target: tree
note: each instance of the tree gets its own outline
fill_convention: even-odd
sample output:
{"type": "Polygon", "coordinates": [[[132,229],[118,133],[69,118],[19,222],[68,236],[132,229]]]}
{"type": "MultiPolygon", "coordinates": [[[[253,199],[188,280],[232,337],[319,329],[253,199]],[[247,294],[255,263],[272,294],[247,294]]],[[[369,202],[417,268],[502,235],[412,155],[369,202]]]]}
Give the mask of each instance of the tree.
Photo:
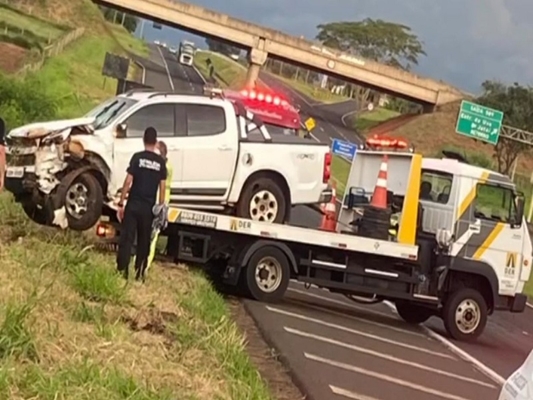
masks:
{"type": "MultiPolygon", "coordinates": [[[[504,113],[504,124],[516,128],[527,131],[533,131],[533,113],[530,112],[533,108],[533,88],[521,86],[517,82],[509,86],[497,81],[486,81],[482,84],[483,94],[476,100],[479,104],[499,110],[504,113]]],[[[494,157],[496,160],[499,172],[510,175],[511,170],[519,155],[525,152],[529,149],[528,145],[501,137],[495,147],[494,157]]]]}
{"type": "Polygon", "coordinates": [[[223,54],[228,56],[241,53],[239,48],[226,43],[215,39],[208,38],[205,40],[208,47],[211,51],[223,54]]]}
{"type": "Polygon", "coordinates": [[[349,22],[335,22],[317,25],[319,32],[315,38],[325,45],[354,55],[358,55],[371,60],[407,70],[418,63],[419,57],[426,54],[423,48],[423,44],[408,26],[395,23],[367,18],[361,21],[349,22]]]}

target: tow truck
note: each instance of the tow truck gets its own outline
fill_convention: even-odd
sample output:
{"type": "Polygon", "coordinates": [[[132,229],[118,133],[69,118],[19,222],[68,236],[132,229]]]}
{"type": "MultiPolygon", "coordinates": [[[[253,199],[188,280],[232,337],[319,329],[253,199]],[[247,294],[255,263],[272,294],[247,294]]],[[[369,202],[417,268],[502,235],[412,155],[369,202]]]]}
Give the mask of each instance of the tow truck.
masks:
{"type": "MultiPolygon", "coordinates": [[[[330,231],[255,221],[170,206],[168,217],[169,225],[164,233],[168,238],[167,253],[177,261],[212,265],[219,270],[224,284],[238,287],[258,301],[276,301],[283,297],[291,279],[344,295],[353,300],[371,303],[387,300],[394,303],[400,317],[410,324],[421,324],[433,316],[441,318],[449,335],[456,340],[474,340],[483,332],[489,315],[497,310],[524,312],[527,297],[521,293],[531,273],[532,245],[524,217],[524,198],[507,176],[471,165],[449,155],[442,158],[424,158],[419,154],[389,145],[394,141],[387,140],[377,145],[375,141],[358,151],[352,165],[334,231],[330,231]],[[378,186],[386,187],[386,197],[381,192],[381,207],[376,206],[378,186]]],[[[96,233],[103,238],[113,238],[114,232],[111,225],[100,223],[96,233]]]]}

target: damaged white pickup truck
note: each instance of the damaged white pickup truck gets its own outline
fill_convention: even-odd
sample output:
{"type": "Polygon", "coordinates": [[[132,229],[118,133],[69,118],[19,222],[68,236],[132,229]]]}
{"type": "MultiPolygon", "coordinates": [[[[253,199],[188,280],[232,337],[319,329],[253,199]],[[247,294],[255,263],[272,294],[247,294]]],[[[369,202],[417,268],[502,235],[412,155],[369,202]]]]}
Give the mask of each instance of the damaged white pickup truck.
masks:
{"type": "Polygon", "coordinates": [[[146,127],[153,126],[168,148],[168,160],[174,171],[171,189],[171,203],[188,208],[216,210],[233,213],[241,217],[279,223],[288,221],[292,205],[323,203],[332,198],[329,185],[331,157],[328,146],[295,136],[270,135],[267,128],[258,117],[247,110],[243,104],[230,101],[219,96],[192,96],[136,90],[117,96],[98,106],[83,118],[32,124],[12,130],[7,136],[7,154],[6,187],[20,203],[29,217],[40,224],[80,230],[90,229],[103,214],[113,215],[131,155],[143,149],[142,136],[146,127]]]}

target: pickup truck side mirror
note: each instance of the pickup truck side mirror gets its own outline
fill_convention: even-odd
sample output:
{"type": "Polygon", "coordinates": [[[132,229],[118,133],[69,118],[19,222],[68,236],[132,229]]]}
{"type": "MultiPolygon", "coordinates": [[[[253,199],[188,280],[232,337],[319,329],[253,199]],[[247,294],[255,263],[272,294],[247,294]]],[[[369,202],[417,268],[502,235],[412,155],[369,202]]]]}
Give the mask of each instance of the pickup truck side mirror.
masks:
{"type": "Polygon", "coordinates": [[[120,123],[122,124],[118,124],[116,128],[116,137],[119,138],[125,138],[127,133],[127,124],[125,123],[120,123]]]}
{"type": "Polygon", "coordinates": [[[515,199],[516,211],[514,215],[511,215],[510,222],[511,227],[515,227],[517,228],[521,226],[523,219],[524,215],[525,201],[524,195],[520,193],[515,196],[515,199]]]}

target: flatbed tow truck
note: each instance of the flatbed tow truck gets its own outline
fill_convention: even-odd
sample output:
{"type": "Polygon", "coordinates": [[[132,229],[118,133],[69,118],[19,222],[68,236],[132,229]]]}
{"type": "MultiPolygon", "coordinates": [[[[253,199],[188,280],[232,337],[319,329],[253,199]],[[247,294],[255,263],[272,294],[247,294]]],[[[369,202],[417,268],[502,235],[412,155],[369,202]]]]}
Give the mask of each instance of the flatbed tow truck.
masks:
{"type": "MultiPolygon", "coordinates": [[[[483,332],[489,315],[496,310],[524,312],[527,298],[521,292],[530,275],[532,252],[530,236],[523,216],[524,204],[523,196],[506,176],[450,158],[425,158],[412,152],[384,148],[358,151],[351,167],[345,195],[338,214],[335,232],[262,222],[170,206],[168,218],[169,224],[164,234],[168,236],[167,253],[177,261],[214,265],[219,268],[224,284],[237,286],[258,301],[275,301],[282,298],[291,279],[344,295],[351,299],[370,303],[388,300],[395,304],[399,315],[408,323],[419,324],[434,316],[440,317],[451,337],[458,340],[473,340],[483,332]],[[385,187],[386,202],[381,208],[376,205],[377,186],[385,187]]],[[[112,237],[111,227],[103,223],[97,229],[100,237],[112,237]]]]}

